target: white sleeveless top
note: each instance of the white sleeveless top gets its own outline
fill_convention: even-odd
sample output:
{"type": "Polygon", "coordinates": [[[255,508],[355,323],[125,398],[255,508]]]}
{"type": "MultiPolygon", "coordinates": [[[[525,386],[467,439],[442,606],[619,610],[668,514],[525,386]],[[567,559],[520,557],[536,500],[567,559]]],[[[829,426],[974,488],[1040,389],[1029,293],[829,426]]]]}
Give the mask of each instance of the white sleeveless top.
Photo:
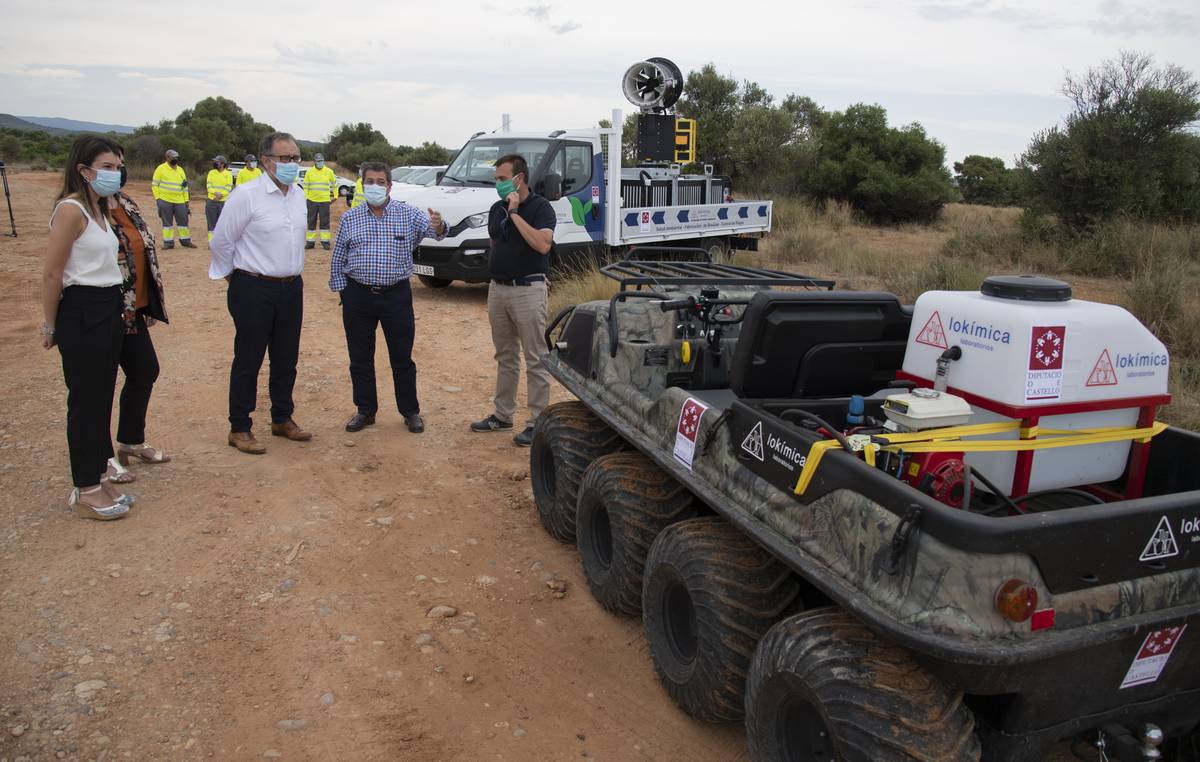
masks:
{"type": "Polygon", "coordinates": [[[79,201],[72,199],[64,199],[57,204],[51,218],[51,222],[63,204],[73,204],[82,210],[88,225],[73,245],[63,271],[63,288],[74,285],[101,287],[108,287],[122,284],[123,278],[117,259],[119,247],[118,239],[109,224],[102,228],[90,215],[79,201]]]}

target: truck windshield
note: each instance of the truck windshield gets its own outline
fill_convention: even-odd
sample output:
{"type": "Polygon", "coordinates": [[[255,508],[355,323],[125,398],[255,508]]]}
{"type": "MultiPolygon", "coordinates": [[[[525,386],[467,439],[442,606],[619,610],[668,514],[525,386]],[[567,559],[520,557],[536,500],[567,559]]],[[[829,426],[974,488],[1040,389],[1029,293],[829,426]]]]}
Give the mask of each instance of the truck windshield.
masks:
{"type": "Polygon", "coordinates": [[[495,185],[495,161],[502,156],[514,153],[521,155],[531,168],[538,167],[550,146],[550,140],[489,137],[472,140],[461,150],[445,172],[442,185],[495,185]]]}

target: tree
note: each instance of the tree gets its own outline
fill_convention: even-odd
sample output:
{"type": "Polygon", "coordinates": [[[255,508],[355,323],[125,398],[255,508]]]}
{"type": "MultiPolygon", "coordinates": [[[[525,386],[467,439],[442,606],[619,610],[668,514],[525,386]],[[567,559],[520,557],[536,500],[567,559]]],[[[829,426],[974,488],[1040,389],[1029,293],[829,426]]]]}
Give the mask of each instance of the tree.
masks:
{"type": "Polygon", "coordinates": [[[398,150],[398,163],[402,165],[421,166],[435,166],[448,164],[451,154],[449,150],[441,146],[436,142],[425,141],[417,149],[409,148],[405,151],[398,150]]]}
{"type": "Polygon", "coordinates": [[[1036,134],[1018,164],[1033,210],[1052,212],[1072,228],[1084,229],[1099,221],[1124,216],[1156,220],[1200,220],[1200,138],[1187,130],[1200,116],[1200,86],[1192,75],[1175,65],[1156,67],[1151,56],[1123,51],[1116,59],[1103,62],[1080,77],[1066,76],[1062,90],[1075,107],[1061,127],[1055,126],[1036,134]]]}
{"type": "Polygon", "coordinates": [[[396,166],[400,164],[395,149],[384,138],[368,145],[356,144],[345,144],[339,150],[337,161],[342,166],[356,172],[361,164],[368,161],[382,162],[390,166],[396,166]]]}
{"type": "Polygon", "coordinates": [[[996,206],[1006,206],[1015,203],[1017,184],[1014,175],[1015,170],[1007,168],[1001,158],[967,155],[962,162],[954,162],[955,179],[966,203],[996,206]]]}
{"type": "Polygon", "coordinates": [[[944,146],[928,137],[922,127],[915,123],[902,128],[888,127],[885,109],[877,105],[856,104],[843,112],[834,112],[823,118],[817,135],[816,166],[806,185],[815,198],[846,201],[874,222],[887,223],[933,221],[951,195],[950,175],[944,166],[944,146]]]}
{"type": "Polygon", "coordinates": [[[690,72],[686,79],[683,94],[678,104],[679,113],[683,116],[697,120],[697,141],[696,162],[702,164],[712,164],[719,172],[732,173],[732,152],[730,136],[740,105],[738,95],[739,86],[735,79],[721,75],[713,63],[707,63],[701,70],[690,72]]]}
{"type": "Polygon", "coordinates": [[[357,123],[342,123],[327,137],[324,153],[327,159],[331,161],[336,161],[344,165],[349,165],[348,161],[340,157],[339,152],[344,145],[370,146],[381,142],[388,143],[386,137],[369,123],[365,122],[357,123]]]}
{"type": "Polygon", "coordinates": [[[777,172],[784,146],[792,137],[794,130],[794,122],[791,114],[784,110],[766,105],[755,105],[744,109],[739,113],[730,132],[734,167],[738,176],[744,178],[749,188],[756,192],[766,189],[777,172]]]}
{"type": "Polygon", "coordinates": [[[147,124],[135,129],[132,144],[139,148],[130,154],[133,161],[139,163],[155,163],[160,162],[166,149],[173,149],[179,152],[183,161],[201,173],[212,157],[219,154],[235,161],[247,153],[257,154],[262,138],[275,130],[271,125],[259,122],[230,99],[222,97],[209,97],[200,101],[192,108],[183,110],[174,120],[163,119],[156,125],[147,124]],[[157,138],[159,150],[152,156],[153,142],[143,138],[157,138]]]}

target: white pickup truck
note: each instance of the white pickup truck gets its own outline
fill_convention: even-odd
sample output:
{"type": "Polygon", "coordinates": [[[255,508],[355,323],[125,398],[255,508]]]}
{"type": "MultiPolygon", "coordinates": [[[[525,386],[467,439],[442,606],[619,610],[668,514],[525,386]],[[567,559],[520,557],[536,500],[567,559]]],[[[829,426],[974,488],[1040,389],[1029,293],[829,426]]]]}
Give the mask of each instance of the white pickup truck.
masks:
{"type": "Polygon", "coordinates": [[[440,211],[451,228],[444,240],[424,239],[414,253],[414,271],[428,287],[446,287],[456,280],[471,283],[488,281],[488,211],[497,200],[493,165],[500,156],[512,153],[523,155],[530,168],[531,188],[551,201],[558,214],[551,266],[578,262],[585,256],[593,261],[635,245],[703,247],[716,262],[724,259],[731,248],[756,249],[757,239],[772,228],[772,201],[732,201],[729,178],[711,175],[681,175],[677,168],[620,168],[621,111],[615,110],[612,123],[618,127],[544,132],[514,132],[478,133],[463,146],[438,183],[415,194],[403,193],[393,184],[393,197],[411,204],[440,211]]]}

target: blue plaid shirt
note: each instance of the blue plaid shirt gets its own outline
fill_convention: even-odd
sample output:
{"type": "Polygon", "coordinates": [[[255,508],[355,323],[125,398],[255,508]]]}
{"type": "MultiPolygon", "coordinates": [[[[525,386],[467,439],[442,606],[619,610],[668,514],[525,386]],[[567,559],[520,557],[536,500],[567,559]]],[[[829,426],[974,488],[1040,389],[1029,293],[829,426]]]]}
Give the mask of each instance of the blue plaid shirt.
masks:
{"type": "Polygon", "coordinates": [[[427,212],[408,204],[389,199],[381,217],[376,217],[365,202],[345,213],[341,218],[331,260],[330,290],[339,292],[346,287],[348,277],[362,284],[372,286],[389,286],[410,277],[413,266],[412,252],[423,238],[431,237],[441,241],[446,231],[439,235],[432,227],[427,212]]]}

